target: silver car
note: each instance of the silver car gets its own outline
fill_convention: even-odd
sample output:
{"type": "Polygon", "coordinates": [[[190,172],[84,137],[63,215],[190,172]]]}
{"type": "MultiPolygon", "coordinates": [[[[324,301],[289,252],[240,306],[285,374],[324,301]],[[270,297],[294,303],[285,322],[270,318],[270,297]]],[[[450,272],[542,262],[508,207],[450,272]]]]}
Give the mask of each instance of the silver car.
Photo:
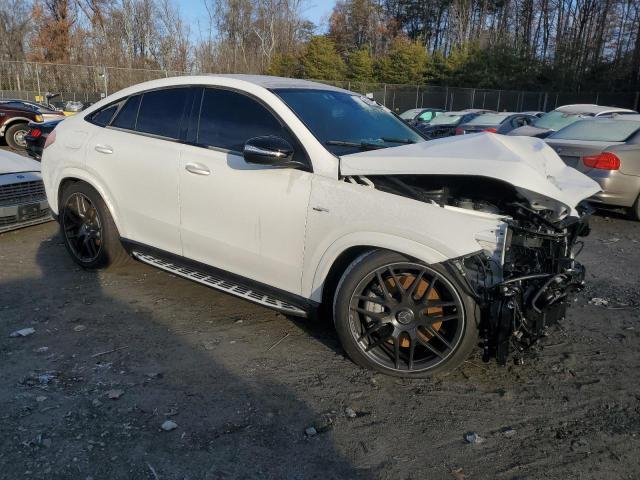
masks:
{"type": "Polygon", "coordinates": [[[584,173],[600,184],[602,191],[591,198],[592,202],[608,206],[622,207],[627,208],[633,219],[640,220],[640,115],[623,115],[610,118],[577,121],[546,138],[546,142],[554,149],[567,165],[571,166],[584,173]]]}
{"type": "Polygon", "coordinates": [[[40,172],[40,163],[32,159],[8,151],[0,150],[0,233],[15,229],[49,221],[51,217],[40,172]]]}
{"type": "Polygon", "coordinates": [[[557,131],[575,122],[585,118],[590,118],[609,117],[615,115],[629,115],[639,113],[632,110],[622,108],[589,104],[576,104],[572,105],[565,105],[543,115],[531,124],[517,128],[509,132],[508,135],[517,136],[530,136],[540,138],[545,138],[557,131]]]}

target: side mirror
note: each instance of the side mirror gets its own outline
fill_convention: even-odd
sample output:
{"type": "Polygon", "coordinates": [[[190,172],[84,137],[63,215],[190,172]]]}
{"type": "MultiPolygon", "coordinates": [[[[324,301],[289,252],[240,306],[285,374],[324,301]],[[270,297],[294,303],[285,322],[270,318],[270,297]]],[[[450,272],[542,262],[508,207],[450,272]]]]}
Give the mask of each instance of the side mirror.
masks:
{"type": "Polygon", "coordinates": [[[305,166],[301,163],[293,160],[294,150],[290,143],[278,136],[262,136],[249,139],[244,145],[243,154],[244,158],[247,163],[272,166],[282,168],[300,168],[305,166]]]}

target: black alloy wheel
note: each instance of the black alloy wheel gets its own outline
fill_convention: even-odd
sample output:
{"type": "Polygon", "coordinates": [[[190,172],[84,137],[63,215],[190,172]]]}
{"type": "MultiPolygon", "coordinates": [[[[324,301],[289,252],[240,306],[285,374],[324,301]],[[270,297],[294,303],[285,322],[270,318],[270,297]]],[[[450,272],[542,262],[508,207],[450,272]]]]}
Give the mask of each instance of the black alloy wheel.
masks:
{"type": "Polygon", "coordinates": [[[396,370],[419,371],[433,368],[442,362],[454,351],[460,340],[464,325],[465,317],[461,299],[453,287],[442,275],[419,263],[395,263],[380,267],[361,280],[354,292],[350,304],[351,331],[362,350],[372,361],[384,367],[396,370]]]}
{"type": "Polygon", "coordinates": [[[423,377],[438,373],[450,372],[462,363],[477,345],[479,311],[474,299],[463,290],[442,265],[427,265],[395,252],[376,250],[357,258],[346,271],[337,288],[334,303],[334,319],[338,335],[347,353],[359,365],[396,376],[407,377],[423,377]]]}
{"type": "Polygon", "coordinates": [[[96,261],[100,254],[103,246],[102,237],[102,224],[98,210],[89,197],[80,192],[74,192],[68,197],[64,207],[61,222],[63,232],[68,246],[71,252],[81,264],[90,264],[96,261]]]}

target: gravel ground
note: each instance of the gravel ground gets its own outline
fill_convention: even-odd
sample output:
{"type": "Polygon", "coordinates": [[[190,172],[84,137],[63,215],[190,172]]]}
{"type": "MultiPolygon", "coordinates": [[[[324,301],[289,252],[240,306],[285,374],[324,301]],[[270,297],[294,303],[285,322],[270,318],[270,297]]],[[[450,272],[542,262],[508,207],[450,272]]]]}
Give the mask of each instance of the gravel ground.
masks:
{"type": "Polygon", "coordinates": [[[640,375],[638,351],[640,344],[640,224],[617,217],[596,216],[581,258],[588,268],[589,287],[579,297],[565,322],[526,356],[524,366],[483,364],[478,353],[451,376],[426,380],[399,380],[363,370],[344,357],[329,323],[295,320],[136,262],[115,271],[89,272],[76,267],[66,253],[54,222],[0,235],[0,478],[77,479],[352,479],[590,479],[637,478],[640,474],[640,375]],[[9,333],[30,326],[36,331],[27,337],[11,338],[9,333]],[[466,432],[475,432],[485,441],[475,444],[464,443],[466,432]],[[304,429],[313,426],[318,434],[307,436],[304,429]],[[606,305],[589,302],[595,297],[608,301],[606,305]]]}

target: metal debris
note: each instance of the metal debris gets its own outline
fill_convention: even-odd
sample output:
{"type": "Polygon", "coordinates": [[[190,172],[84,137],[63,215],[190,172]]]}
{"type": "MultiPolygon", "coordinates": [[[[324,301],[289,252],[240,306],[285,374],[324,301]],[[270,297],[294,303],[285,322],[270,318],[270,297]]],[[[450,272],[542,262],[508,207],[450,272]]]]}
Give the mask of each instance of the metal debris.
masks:
{"type": "Polygon", "coordinates": [[[35,329],[31,327],[27,327],[29,328],[25,328],[12,332],[9,337],[25,337],[31,335],[35,333],[35,329]]]}

